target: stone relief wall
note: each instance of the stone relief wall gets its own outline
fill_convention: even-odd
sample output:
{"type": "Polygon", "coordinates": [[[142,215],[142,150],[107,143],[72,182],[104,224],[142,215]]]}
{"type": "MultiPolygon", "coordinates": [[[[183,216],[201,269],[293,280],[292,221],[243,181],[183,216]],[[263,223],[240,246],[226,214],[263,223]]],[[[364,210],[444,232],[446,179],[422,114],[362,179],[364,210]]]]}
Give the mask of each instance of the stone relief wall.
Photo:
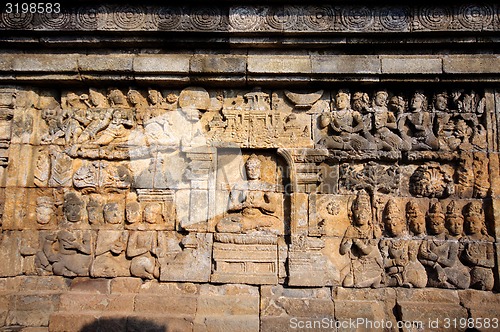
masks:
{"type": "Polygon", "coordinates": [[[494,95],[487,90],[459,87],[446,91],[422,90],[347,89],[307,91],[273,90],[207,90],[201,87],[132,89],[102,88],[51,90],[4,87],[0,89],[0,154],[2,258],[11,263],[0,266],[0,277],[24,275],[88,276],[97,278],[128,277],[183,282],[240,283],[260,285],[371,287],[428,287],[493,290],[498,274],[494,241],[495,227],[491,203],[490,154],[497,149],[494,95]]]}

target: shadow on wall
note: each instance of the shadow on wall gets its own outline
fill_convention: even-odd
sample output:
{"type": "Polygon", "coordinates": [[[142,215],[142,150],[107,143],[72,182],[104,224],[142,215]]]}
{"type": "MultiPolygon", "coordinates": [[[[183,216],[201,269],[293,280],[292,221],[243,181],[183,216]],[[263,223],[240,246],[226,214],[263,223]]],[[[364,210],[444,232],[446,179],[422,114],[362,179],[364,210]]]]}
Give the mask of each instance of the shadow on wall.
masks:
{"type": "Polygon", "coordinates": [[[131,318],[123,317],[125,318],[107,318],[99,319],[90,324],[83,327],[79,332],[164,332],[177,331],[174,327],[174,329],[166,325],[159,325],[151,321],[143,319],[131,318]]]}

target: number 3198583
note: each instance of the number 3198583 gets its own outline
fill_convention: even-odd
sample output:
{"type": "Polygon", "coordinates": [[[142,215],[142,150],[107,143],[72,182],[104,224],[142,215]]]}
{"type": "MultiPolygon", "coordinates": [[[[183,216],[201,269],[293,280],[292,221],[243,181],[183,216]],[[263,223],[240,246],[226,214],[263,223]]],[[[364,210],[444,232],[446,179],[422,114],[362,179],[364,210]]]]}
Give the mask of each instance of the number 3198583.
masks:
{"type": "Polygon", "coordinates": [[[45,13],[49,14],[53,13],[57,14],[61,12],[61,7],[60,3],[45,3],[6,3],[5,11],[9,14],[14,13],[14,14],[27,13],[32,13],[32,14],[36,13],[41,14],[45,13]]]}

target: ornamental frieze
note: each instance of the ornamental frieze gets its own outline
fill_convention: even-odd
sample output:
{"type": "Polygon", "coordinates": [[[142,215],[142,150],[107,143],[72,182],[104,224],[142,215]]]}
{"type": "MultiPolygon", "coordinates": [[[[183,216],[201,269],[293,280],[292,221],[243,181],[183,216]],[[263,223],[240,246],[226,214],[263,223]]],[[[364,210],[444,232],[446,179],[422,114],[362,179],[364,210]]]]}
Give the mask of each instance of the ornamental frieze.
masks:
{"type": "Polygon", "coordinates": [[[192,6],[188,7],[178,6],[98,5],[73,7],[64,3],[39,13],[34,9],[10,6],[1,12],[0,28],[17,30],[64,31],[164,31],[241,33],[254,32],[326,33],[330,32],[347,33],[402,32],[467,31],[499,31],[498,5],[477,4],[473,3],[456,6],[433,5],[419,6],[382,6],[374,7],[341,5],[303,6],[217,6],[192,6]]]}

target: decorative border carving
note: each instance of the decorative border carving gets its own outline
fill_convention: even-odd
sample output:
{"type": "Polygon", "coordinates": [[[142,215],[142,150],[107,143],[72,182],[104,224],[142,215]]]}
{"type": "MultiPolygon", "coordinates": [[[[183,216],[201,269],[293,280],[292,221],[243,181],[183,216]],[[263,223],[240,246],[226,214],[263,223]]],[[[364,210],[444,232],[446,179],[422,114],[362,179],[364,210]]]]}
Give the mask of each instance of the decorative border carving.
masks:
{"type": "Polygon", "coordinates": [[[252,32],[316,33],[329,32],[352,33],[389,32],[477,31],[500,31],[499,6],[494,4],[467,4],[459,6],[392,6],[373,8],[362,6],[339,6],[325,5],[303,6],[264,6],[194,7],[114,5],[64,7],[60,14],[13,14],[1,13],[0,18],[0,28],[4,30],[37,30],[42,31],[51,30],[74,31],[158,31],[217,32],[243,33],[252,32]]]}

